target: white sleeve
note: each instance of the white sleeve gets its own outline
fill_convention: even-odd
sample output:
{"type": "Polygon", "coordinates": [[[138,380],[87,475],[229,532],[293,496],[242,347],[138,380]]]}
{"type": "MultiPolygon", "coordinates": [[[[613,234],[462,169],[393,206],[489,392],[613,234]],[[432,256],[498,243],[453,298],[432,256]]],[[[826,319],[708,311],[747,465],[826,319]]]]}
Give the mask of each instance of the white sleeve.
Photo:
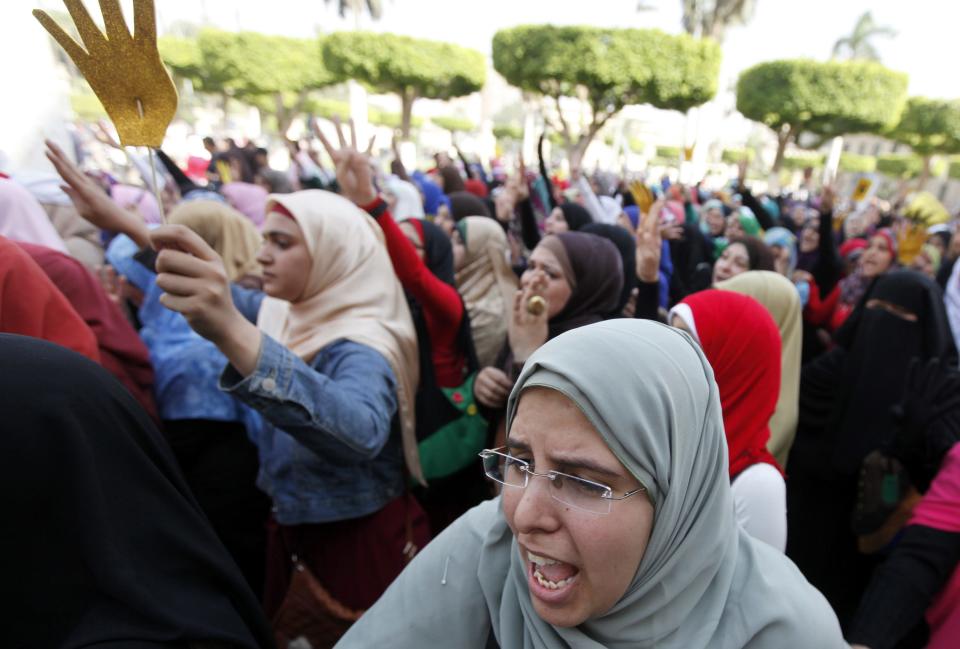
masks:
{"type": "Polygon", "coordinates": [[[583,206],[590,214],[595,223],[605,223],[605,214],[602,205],[593,190],[588,179],[581,174],[577,183],[577,187],[583,196],[584,200],[583,206]]]}
{"type": "Polygon", "coordinates": [[[751,536],[764,542],[783,552],[786,545],[786,490],[784,478],[775,467],[765,462],[761,462],[749,467],[739,474],[731,485],[738,523],[751,536]]]}

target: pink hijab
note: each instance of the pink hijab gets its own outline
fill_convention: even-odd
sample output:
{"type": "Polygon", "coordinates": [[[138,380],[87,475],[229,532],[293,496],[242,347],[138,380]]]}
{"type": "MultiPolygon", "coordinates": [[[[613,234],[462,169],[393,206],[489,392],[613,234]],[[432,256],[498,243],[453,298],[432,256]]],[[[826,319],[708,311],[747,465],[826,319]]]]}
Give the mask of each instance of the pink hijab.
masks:
{"type": "MultiPolygon", "coordinates": [[[[960,533],[960,443],[956,443],[945,457],[938,472],[929,489],[916,506],[909,524],[916,524],[947,532],[960,533]]],[[[960,569],[955,569],[949,581],[934,599],[926,612],[926,618],[930,627],[930,637],[927,649],[949,649],[956,646],[957,638],[960,638],[960,569]]]]}
{"type": "Polygon", "coordinates": [[[248,218],[260,229],[265,219],[268,192],[258,185],[241,182],[233,182],[224,184],[220,192],[226,197],[229,204],[248,218]]]}
{"type": "Polygon", "coordinates": [[[147,224],[160,224],[162,220],[159,207],[152,192],[146,188],[119,184],[112,187],[111,196],[115,203],[127,210],[134,208],[147,224]]]}
{"type": "Polygon", "coordinates": [[[37,199],[24,187],[14,180],[0,178],[0,235],[13,240],[41,245],[68,254],[66,246],[37,199]]]}

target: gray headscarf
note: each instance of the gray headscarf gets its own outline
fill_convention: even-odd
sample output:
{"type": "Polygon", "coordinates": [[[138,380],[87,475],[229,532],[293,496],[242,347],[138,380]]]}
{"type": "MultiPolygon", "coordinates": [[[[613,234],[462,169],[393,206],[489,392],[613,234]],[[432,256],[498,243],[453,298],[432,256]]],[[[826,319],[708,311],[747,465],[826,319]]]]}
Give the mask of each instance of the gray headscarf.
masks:
{"type": "Polygon", "coordinates": [[[612,320],[572,330],[546,343],[528,360],[508,402],[508,431],[523,389],[536,386],[558,390],[580,408],[624,466],[646,487],[656,509],[653,528],[646,551],[626,592],[611,610],[574,628],[555,628],[535,613],[526,584],[526,570],[497,498],[470,511],[430,544],[338,646],[422,647],[429,646],[484,647],[491,628],[502,649],[570,647],[744,648],[845,647],[837,619],[824,598],[810,585],[788,559],[771,547],[752,539],[736,525],[730,488],[721,407],[713,373],[701,350],[686,334],[652,321],[612,320]]]}

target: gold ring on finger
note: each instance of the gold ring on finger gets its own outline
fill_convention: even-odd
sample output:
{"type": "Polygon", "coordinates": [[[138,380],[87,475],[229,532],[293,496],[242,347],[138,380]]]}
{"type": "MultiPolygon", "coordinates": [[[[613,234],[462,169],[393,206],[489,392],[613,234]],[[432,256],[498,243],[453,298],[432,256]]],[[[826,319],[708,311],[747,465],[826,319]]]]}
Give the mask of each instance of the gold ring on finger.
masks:
{"type": "Polygon", "coordinates": [[[540,316],[546,309],[547,305],[545,300],[542,296],[535,295],[528,299],[526,306],[528,313],[535,316],[540,316]]]}

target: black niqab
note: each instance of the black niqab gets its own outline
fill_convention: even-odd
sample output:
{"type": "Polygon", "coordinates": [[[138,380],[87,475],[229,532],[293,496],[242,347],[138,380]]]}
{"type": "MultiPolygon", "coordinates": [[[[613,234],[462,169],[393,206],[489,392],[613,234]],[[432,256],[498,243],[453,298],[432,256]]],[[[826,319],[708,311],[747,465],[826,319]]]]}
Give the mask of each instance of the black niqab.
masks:
{"type": "Polygon", "coordinates": [[[912,271],[894,271],[879,277],[861,299],[854,311],[837,333],[836,342],[846,353],[830,426],[834,433],[836,444],[833,459],[835,468],[844,473],[856,472],[865,456],[873,450],[887,445],[892,441],[896,426],[889,409],[902,398],[906,378],[911,361],[915,358],[925,361],[936,356],[951,366],[956,366],[956,353],[941,293],[938,286],[931,279],[912,271]],[[911,322],[880,308],[868,308],[867,303],[873,299],[885,301],[916,315],[917,321],[911,322]]]}

